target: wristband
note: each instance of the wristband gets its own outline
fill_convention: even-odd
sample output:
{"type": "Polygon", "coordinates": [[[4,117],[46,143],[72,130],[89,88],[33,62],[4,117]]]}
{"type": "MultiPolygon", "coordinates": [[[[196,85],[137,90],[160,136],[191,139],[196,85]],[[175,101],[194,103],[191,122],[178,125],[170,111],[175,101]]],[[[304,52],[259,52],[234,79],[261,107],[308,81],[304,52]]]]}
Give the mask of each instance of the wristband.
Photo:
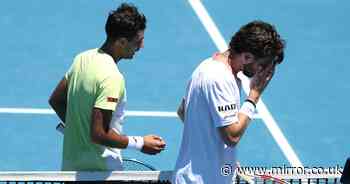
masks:
{"type": "Polygon", "coordinates": [[[130,149],[130,148],[132,149],[141,150],[143,148],[144,144],[144,142],[143,137],[139,136],[128,136],[129,141],[128,144],[127,148],[130,149]]]}
{"type": "Polygon", "coordinates": [[[239,111],[239,112],[244,114],[248,116],[250,119],[254,119],[253,118],[255,112],[255,108],[254,103],[253,103],[249,101],[245,101],[239,111]]]}
{"type": "Polygon", "coordinates": [[[256,104],[251,100],[250,99],[246,99],[245,102],[247,102],[251,103],[254,107],[255,108],[256,108],[256,104]]]}

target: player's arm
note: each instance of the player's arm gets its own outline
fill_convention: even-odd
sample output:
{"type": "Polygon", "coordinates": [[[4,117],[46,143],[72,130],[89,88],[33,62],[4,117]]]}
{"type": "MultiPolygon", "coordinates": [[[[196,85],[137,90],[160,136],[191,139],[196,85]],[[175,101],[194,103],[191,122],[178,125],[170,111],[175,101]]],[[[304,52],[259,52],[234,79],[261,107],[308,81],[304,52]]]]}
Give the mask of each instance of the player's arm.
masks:
{"type": "Polygon", "coordinates": [[[181,102],[177,110],[177,114],[181,121],[184,122],[185,110],[185,100],[186,99],[182,98],[181,102]]]}
{"type": "Polygon", "coordinates": [[[275,65],[271,64],[263,70],[255,75],[252,79],[250,83],[250,91],[246,101],[243,104],[238,114],[238,121],[232,122],[231,124],[219,128],[220,133],[223,140],[227,145],[231,146],[235,146],[240,140],[245,131],[248,126],[250,121],[253,117],[256,105],[262,93],[272,78],[274,73],[275,65]]]}
{"type": "Polygon", "coordinates": [[[165,143],[160,137],[152,135],[144,136],[145,137],[137,136],[127,136],[119,134],[112,129],[110,127],[113,112],[116,108],[119,101],[119,97],[121,89],[123,89],[121,85],[117,85],[120,80],[119,75],[112,75],[105,78],[99,82],[96,96],[97,95],[94,106],[91,116],[90,131],[90,137],[93,142],[105,146],[123,149],[127,148],[131,148],[136,149],[148,154],[155,154],[161,152],[165,147],[165,143]]]}
{"type": "Polygon", "coordinates": [[[50,105],[56,113],[63,123],[64,121],[65,123],[65,119],[67,100],[68,82],[64,77],[58,84],[52,93],[49,99],[49,103],[50,105]]]}
{"type": "Polygon", "coordinates": [[[93,108],[92,115],[92,120],[90,129],[91,129],[90,133],[91,139],[94,143],[100,144],[106,146],[118,148],[123,149],[127,147],[128,143],[128,137],[126,136],[120,135],[116,133],[111,129],[109,127],[113,111],[111,110],[107,110],[99,108],[93,108]]]}
{"type": "MultiPolygon", "coordinates": [[[[224,142],[229,146],[235,146],[240,140],[245,131],[248,126],[251,119],[254,113],[252,113],[249,115],[248,115],[244,112],[240,111],[238,114],[238,121],[233,122],[227,126],[219,127],[219,131],[224,142]]],[[[246,103],[250,103],[254,102],[256,105],[257,100],[250,100],[253,102],[243,102],[246,103]]],[[[247,99],[251,99],[253,98],[249,98],[247,99]]],[[[242,105],[247,105],[245,104],[244,104],[242,105]]]]}
{"type": "Polygon", "coordinates": [[[111,110],[100,109],[95,107],[92,112],[92,118],[90,135],[91,139],[94,143],[106,146],[111,147],[122,149],[131,148],[140,150],[144,153],[151,154],[156,154],[160,152],[165,148],[165,144],[163,140],[159,137],[154,135],[150,135],[142,137],[136,136],[129,136],[121,135],[109,128],[109,124],[110,124],[113,111],[111,110]]]}

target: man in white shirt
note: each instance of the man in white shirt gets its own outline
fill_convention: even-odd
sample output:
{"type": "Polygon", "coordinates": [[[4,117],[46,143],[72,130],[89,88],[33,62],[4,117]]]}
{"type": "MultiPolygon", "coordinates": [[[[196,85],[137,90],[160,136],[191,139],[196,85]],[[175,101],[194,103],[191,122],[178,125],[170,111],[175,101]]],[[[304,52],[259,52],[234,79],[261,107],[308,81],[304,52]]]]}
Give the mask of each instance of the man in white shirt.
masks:
{"type": "Polygon", "coordinates": [[[186,94],[178,110],[179,117],[184,121],[184,127],[181,147],[177,160],[172,184],[225,184],[232,183],[236,162],[235,146],[239,141],[253,116],[258,101],[261,94],[271,79],[273,75],[276,65],[282,62],[283,58],[284,40],[281,39],[274,26],[262,21],[253,21],[241,27],[239,31],[232,36],[230,43],[229,48],[226,52],[214,54],[214,56],[204,61],[196,68],[191,77],[187,87],[186,94]],[[246,76],[251,77],[250,92],[246,99],[241,106],[240,101],[240,81],[237,75],[242,71],[246,76]]]}

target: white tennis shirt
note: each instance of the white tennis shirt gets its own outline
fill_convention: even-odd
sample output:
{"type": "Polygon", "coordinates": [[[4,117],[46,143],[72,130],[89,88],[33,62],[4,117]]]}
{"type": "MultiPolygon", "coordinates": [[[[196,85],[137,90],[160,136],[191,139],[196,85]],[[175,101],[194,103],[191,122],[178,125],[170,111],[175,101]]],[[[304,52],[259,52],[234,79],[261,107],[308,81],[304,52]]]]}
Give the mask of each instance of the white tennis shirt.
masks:
{"type": "MultiPolygon", "coordinates": [[[[124,89],[124,93],[123,94],[119,100],[119,102],[116,107],[116,110],[113,112],[111,121],[110,126],[110,128],[118,134],[121,135],[123,134],[123,122],[125,117],[126,111],[126,104],[127,100],[126,89],[124,89]]],[[[121,149],[108,147],[104,147],[104,150],[102,155],[106,160],[106,162],[108,170],[116,171],[120,171],[124,169],[123,168],[121,149]]]]}
{"type": "Polygon", "coordinates": [[[238,121],[238,111],[240,107],[240,91],[234,75],[228,70],[224,64],[211,58],[204,61],[195,69],[187,86],[185,98],[185,117],[182,141],[179,154],[177,160],[172,183],[175,184],[217,184],[215,183],[225,184],[232,183],[233,174],[236,167],[235,162],[236,156],[234,147],[228,147],[221,138],[218,127],[222,127],[238,121]]]}

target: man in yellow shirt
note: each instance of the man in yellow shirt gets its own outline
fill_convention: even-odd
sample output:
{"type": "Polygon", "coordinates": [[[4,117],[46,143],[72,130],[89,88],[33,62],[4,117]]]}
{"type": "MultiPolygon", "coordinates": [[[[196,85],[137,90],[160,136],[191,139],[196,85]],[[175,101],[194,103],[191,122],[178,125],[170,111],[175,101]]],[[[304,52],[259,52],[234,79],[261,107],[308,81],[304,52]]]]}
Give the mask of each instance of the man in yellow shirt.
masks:
{"type": "Polygon", "coordinates": [[[124,3],[109,14],[105,27],[107,38],[103,45],[99,48],[88,50],[77,55],[65,76],[59,83],[50,98],[49,103],[59,117],[66,125],[64,135],[62,170],[66,171],[73,170],[77,171],[116,170],[121,170],[121,158],[119,149],[129,148],[139,150],[147,154],[156,154],[162,151],[165,147],[165,143],[159,136],[151,135],[142,137],[138,136],[126,136],[121,134],[120,124],[120,120],[123,114],[126,95],[125,92],[125,82],[123,76],[118,70],[117,63],[122,59],[131,59],[138,50],[143,47],[144,33],[146,26],[146,19],[144,15],[138,12],[137,8],[132,5],[124,3]]]}

